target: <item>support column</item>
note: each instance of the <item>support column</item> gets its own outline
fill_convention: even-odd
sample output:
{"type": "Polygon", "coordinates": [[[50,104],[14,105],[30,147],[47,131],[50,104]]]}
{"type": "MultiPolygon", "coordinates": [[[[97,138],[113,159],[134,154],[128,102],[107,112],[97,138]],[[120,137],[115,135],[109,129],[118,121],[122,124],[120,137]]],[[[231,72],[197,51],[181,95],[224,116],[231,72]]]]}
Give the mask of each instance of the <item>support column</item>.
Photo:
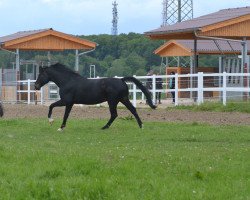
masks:
{"type": "Polygon", "coordinates": [[[77,72],[79,72],[79,51],[77,50],[75,50],[75,67],[74,71],[77,72]]]}
{"type": "Polygon", "coordinates": [[[177,59],[177,67],[181,67],[180,64],[180,56],[178,56],[177,59]]]}
{"type": "Polygon", "coordinates": [[[20,60],[19,49],[16,49],[16,71],[20,71],[20,60]]]}
{"type": "MultiPolygon", "coordinates": [[[[244,37],[242,43],[242,72],[245,73],[249,73],[248,69],[247,52],[247,41],[246,37],[244,37]]],[[[243,79],[243,86],[247,88],[248,86],[249,88],[249,80],[248,76],[244,76],[243,79]]],[[[249,93],[248,92],[244,92],[243,96],[243,100],[247,100],[249,96],[249,93]]]]}
{"type": "Polygon", "coordinates": [[[18,82],[20,79],[20,60],[19,49],[16,49],[16,101],[19,101],[20,97],[20,95],[18,91],[19,89],[20,91],[20,84],[18,82]]]}
{"type": "Polygon", "coordinates": [[[91,52],[95,50],[95,47],[94,49],[80,53],[79,54],[78,50],[76,50],[75,55],[75,70],[78,74],[79,72],[79,57],[86,54],[91,52]]]}
{"type": "Polygon", "coordinates": [[[169,67],[169,57],[166,57],[166,67],[169,67]]]}
{"type": "MultiPolygon", "coordinates": [[[[198,61],[197,46],[197,38],[195,38],[194,41],[194,61],[193,70],[193,74],[196,74],[198,70],[197,71],[198,65],[198,61]]],[[[199,78],[195,77],[193,79],[193,87],[197,88],[197,83],[198,79],[199,78]]],[[[195,103],[197,99],[197,94],[198,94],[197,92],[193,92],[193,96],[195,103]]]]}
{"type": "MultiPolygon", "coordinates": [[[[165,70],[165,74],[168,75],[167,71],[169,67],[169,57],[166,57],[165,70]]],[[[166,77],[166,89],[167,91],[169,81],[166,77]]],[[[168,99],[168,94],[166,91],[166,96],[168,99]]]]}
{"type": "Polygon", "coordinates": [[[49,50],[47,55],[48,61],[48,66],[52,65],[51,64],[51,52],[49,50]]]}
{"type": "MultiPolygon", "coordinates": [[[[167,70],[169,66],[169,58],[167,57],[165,57],[166,61],[165,66],[165,72],[167,76],[167,70]]],[[[164,65],[164,62],[163,63],[164,65]]]]}
{"type": "MultiPolygon", "coordinates": [[[[219,74],[220,74],[224,71],[223,66],[223,58],[221,55],[219,58],[219,74]]],[[[217,77],[219,78],[219,88],[222,88],[222,76],[217,77]]],[[[220,93],[219,91],[221,102],[222,100],[222,94],[223,94],[221,90],[220,93]]]]}
{"type": "Polygon", "coordinates": [[[196,73],[197,73],[198,64],[198,60],[197,45],[197,38],[195,38],[194,41],[194,68],[193,72],[196,73]]]}
{"type": "MultiPolygon", "coordinates": [[[[193,72],[194,64],[193,60],[193,56],[190,56],[190,73],[192,76],[193,72]]],[[[193,86],[193,78],[194,77],[190,76],[190,87],[192,90],[193,86]]],[[[190,98],[193,99],[193,91],[190,91],[190,98]]]]}

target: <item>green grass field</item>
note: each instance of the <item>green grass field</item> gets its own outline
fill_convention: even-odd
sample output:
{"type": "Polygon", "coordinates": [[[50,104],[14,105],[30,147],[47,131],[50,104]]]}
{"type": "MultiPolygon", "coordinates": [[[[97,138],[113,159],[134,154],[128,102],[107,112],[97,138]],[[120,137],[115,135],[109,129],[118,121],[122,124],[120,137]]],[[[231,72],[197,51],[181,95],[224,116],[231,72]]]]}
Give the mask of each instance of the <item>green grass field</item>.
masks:
{"type": "Polygon", "coordinates": [[[202,199],[221,200],[226,199],[245,200],[250,198],[249,184],[250,180],[250,161],[249,157],[250,141],[250,126],[216,126],[194,123],[190,124],[170,123],[155,123],[151,122],[145,123],[144,129],[140,130],[134,120],[117,120],[109,130],[103,131],[99,129],[105,124],[107,120],[69,120],[67,129],[61,134],[56,131],[62,121],[57,119],[54,125],[50,127],[46,119],[2,120],[0,122],[0,199],[56,199],[60,200],[67,199],[86,199],[97,200],[101,199],[128,200],[160,200],[171,199],[175,200],[202,199]]]}
{"type": "Polygon", "coordinates": [[[186,106],[185,105],[177,106],[169,109],[191,110],[192,111],[206,111],[225,112],[237,112],[246,113],[250,113],[250,102],[247,102],[239,101],[237,102],[227,102],[227,105],[225,106],[221,103],[210,102],[206,102],[200,105],[196,105],[186,106]]]}

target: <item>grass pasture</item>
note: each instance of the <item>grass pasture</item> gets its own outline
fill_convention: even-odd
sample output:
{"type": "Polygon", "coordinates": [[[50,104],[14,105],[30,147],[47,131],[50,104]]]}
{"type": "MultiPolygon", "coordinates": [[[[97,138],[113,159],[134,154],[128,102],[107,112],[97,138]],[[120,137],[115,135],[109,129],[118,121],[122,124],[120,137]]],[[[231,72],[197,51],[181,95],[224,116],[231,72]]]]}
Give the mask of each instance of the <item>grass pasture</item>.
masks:
{"type": "Polygon", "coordinates": [[[242,200],[250,199],[249,181],[250,170],[249,148],[250,140],[250,126],[216,126],[194,123],[187,124],[181,123],[146,122],[143,130],[139,129],[135,121],[128,119],[118,119],[109,130],[101,131],[100,127],[105,124],[107,120],[80,120],[70,119],[66,130],[61,134],[56,131],[60,124],[61,120],[57,120],[51,128],[46,119],[36,119],[0,120],[0,199],[86,199],[96,200],[103,199],[144,200],[183,199],[212,199],[229,199],[242,200]]]}
{"type": "Polygon", "coordinates": [[[230,102],[231,101],[227,102],[226,106],[225,106],[221,103],[210,102],[206,102],[200,105],[192,105],[190,106],[182,105],[171,108],[173,109],[187,110],[196,111],[206,111],[225,112],[237,112],[246,113],[250,113],[250,102],[247,101],[247,102],[242,101],[230,102]]]}

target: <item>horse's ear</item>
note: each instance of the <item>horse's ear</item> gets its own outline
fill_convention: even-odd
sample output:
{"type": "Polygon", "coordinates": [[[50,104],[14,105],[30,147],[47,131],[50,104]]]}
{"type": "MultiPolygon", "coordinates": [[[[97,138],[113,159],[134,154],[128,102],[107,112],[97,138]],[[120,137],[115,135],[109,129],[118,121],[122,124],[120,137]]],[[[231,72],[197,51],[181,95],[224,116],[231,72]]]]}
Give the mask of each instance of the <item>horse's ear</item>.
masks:
{"type": "Polygon", "coordinates": [[[44,70],[45,69],[41,66],[39,66],[39,73],[42,73],[44,70]]]}
{"type": "Polygon", "coordinates": [[[48,67],[39,66],[39,73],[43,73],[48,67]]]}

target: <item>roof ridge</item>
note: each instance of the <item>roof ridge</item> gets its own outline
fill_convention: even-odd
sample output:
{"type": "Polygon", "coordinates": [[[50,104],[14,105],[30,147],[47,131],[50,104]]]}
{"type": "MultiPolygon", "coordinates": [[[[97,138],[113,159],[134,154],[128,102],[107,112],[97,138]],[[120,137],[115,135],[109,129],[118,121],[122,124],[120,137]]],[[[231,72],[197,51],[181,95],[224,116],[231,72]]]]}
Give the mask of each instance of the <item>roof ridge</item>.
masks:
{"type": "MultiPolygon", "coordinates": [[[[228,14],[224,13],[220,13],[221,11],[232,10],[240,9],[245,8],[249,8],[250,10],[250,6],[246,7],[241,7],[235,8],[223,9],[216,12],[212,13],[211,13],[204,15],[196,17],[192,19],[187,20],[175,23],[178,24],[185,22],[183,23],[185,23],[189,21],[198,21],[205,20],[214,19],[218,19],[218,17],[221,18],[227,18],[228,14]],[[218,15],[216,16],[214,16],[215,13],[218,15]]],[[[246,13],[242,13],[242,15],[239,15],[242,16],[247,15],[246,13]]],[[[236,17],[234,18],[238,17],[240,17],[238,16],[234,16],[236,17]]]]}
{"type": "MultiPolygon", "coordinates": [[[[36,32],[40,31],[38,32],[42,31],[53,30],[52,28],[46,28],[42,29],[30,30],[25,31],[21,31],[15,32],[18,33],[24,33],[32,32],[36,32]]],[[[14,34],[15,34],[15,33],[14,33],[14,34]]]]}
{"type": "MultiPolygon", "coordinates": [[[[229,14],[227,13],[222,13],[225,11],[230,11],[235,10],[240,11],[240,9],[247,8],[249,8],[250,10],[250,5],[249,7],[235,8],[224,9],[217,11],[213,13],[206,14],[201,16],[199,16],[195,18],[191,19],[192,20],[194,19],[195,20],[197,19],[198,20],[202,18],[206,19],[206,17],[211,16],[211,17],[215,15],[215,14],[223,16],[227,16],[229,14]]],[[[246,13],[242,13],[242,15],[246,15],[246,13]]],[[[236,13],[240,13],[241,15],[241,12],[233,12],[236,13]]]]}
{"type": "Polygon", "coordinates": [[[197,17],[193,18],[194,19],[187,20],[177,23],[170,25],[164,26],[150,31],[144,33],[153,35],[151,34],[157,33],[155,34],[172,33],[177,31],[179,32],[196,30],[203,27],[214,24],[230,20],[245,16],[250,15],[250,7],[243,7],[241,8],[231,8],[218,11],[197,17]]]}
{"type": "Polygon", "coordinates": [[[232,10],[241,9],[246,8],[250,8],[250,6],[246,6],[244,7],[240,7],[232,8],[228,8],[219,10],[219,11],[232,10]]]}

